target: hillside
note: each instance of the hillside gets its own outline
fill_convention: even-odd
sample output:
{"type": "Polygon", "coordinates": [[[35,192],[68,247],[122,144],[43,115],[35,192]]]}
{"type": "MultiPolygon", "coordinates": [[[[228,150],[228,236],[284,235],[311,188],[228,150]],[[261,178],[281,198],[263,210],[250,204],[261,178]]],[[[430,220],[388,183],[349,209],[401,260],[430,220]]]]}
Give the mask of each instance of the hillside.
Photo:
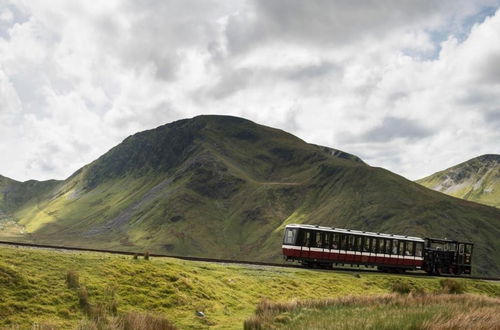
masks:
{"type": "Polygon", "coordinates": [[[383,169],[369,166],[356,157],[334,149],[309,144],[290,134],[236,117],[218,116],[200,116],[192,119],[182,120],[131,136],[95,161],[79,170],[65,181],[55,183],[51,189],[42,191],[8,212],[22,229],[22,233],[0,232],[0,237],[36,242],[139,251],[144,250],[171,254],[255,260],[281,260],[282,229],[289,223],[306,223],[411,235],[456,238],[475,242],[475,272],[483,274],[500,274],[500,210],[451,197],[428,189],[383,169]]]}
{"type": "Polygon", "coordinates": [[[35,204],[40,196],[49,191],[57,186],[59,182],[55,180],[43,181],[38,181],[32,180],[24,182],[20,182],[4,177],[0,175],[0,232],[13,236],[17,236],[25,230],[17,223],[16,219],[12,216],[13,212],[26,203],[26,202],[31,201],[35,204]]]}
{"type": "Polygon", "coordinates": [[[439,191],[452,196],[500,208],[500,155],[489,154],[477,157],[452,167],[416,181],[418,183],[434,190],[439,191]]]}

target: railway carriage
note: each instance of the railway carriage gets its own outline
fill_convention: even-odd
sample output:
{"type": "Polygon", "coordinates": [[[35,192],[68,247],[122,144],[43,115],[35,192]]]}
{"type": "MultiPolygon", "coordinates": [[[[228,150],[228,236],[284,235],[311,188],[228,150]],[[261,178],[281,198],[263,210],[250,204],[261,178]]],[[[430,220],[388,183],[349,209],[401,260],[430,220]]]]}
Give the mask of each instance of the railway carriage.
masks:
{"type": "Polygon", "coordinates": [[[417,237],[360,231],[330,227],[325,227],[310,225],[291,224],[286,226],[282,249],[285,259],[291,261],[295,260],[308,267],[320,267],[329,268],[336,264],[362,265],[376,267],[381,271],[402,272],[409,270],[424,270],[432,274],[449,273],[470,273],[470,260],[473,244],[447,240],[425,239],[417,237]]]}

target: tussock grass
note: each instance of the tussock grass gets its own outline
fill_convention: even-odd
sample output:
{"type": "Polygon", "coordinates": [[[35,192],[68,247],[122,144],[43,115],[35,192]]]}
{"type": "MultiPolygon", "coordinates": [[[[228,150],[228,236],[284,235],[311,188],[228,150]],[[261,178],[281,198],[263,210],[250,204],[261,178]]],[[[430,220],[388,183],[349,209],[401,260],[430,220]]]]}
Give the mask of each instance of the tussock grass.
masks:
{"type": "Polygon", "coordinates": [[[465,292],[465,283],[464,281],[460,281],[453,279],[443,279],[441,280],[440,281],[440,285],[443,293],[457,294],[461,294],[465,292]]]}
{"type": "Polygon", "coordinates": [[[79,273],[73,270],[69,270],[67,273],[66,278],[66,282],[68,289],[76,289],[80,287],[79,278],[79,273]]]}
{"type": "Polygon", "coordinates": [[[81,330],[140,330],[173,330],[177,329],[169,320],[161,316],[157,316],[152,314],[135,312],[130,312],[116,317],[105,317],[82,320],[76,329],[81,330]]]}
{"type": "Polygon", "coordinates": [[[309,300],[295,300],[287,302],[275,302],[265,299],[258,304],[254,315],[247,319],[244,323],[244,329],[250,330],[257,329],[287,328],[300,329],[312,328],[317,329],[414,329],[500,329],[500,299],[470,294],[415,294],[411,293],[407,295],[395,294],[388,294],[368,296],[347,296],[327,299],[309,300]]]}

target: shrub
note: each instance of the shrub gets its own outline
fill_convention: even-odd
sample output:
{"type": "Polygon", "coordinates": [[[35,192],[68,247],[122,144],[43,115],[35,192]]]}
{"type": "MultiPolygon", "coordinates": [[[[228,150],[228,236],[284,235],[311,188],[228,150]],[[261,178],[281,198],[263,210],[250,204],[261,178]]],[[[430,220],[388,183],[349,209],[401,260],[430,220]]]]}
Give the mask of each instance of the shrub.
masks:
{"type": "Polygon", "coordinates": [[[71,289],[76,289],[80,287],[79,278],[79,273],[73,270],[69,270],[67,273],[66,278],[66,283],[68,288],[71,289]]]}
{"type": "Polygon", "coordinates": [[[145,260],[149,260],[149,251],[146,251],[144,254],[144,258],[145,260]]]}
{"type": "Polygon", "coordinates": [[[441,279],[440,282],[441,289],[443,293],[458,294],[463,294],[465,290],[465,286],[463,282],[461,282],[451,279],[441,279]]]}
{"type": "Polygon", "coordinates": [[[139,255],[140,254],[136,253],[133,255],[133,259],[136,260],[138,259],[139,255]]]}
{"type": "Polygon", "coordinates": [[[88,291],[87,291],[86,287],[82,286],[79,290],[78,292],[79,304],[80,308],[86,313],[88,314],[91,312],[91,308],[88,291]]]}
{"type": "Polygon", "coordinates": [[[404,281],[393,281],[391,285],[391,291],[396,293],[403,294],[409,294],[413,289],[413,285],[412,287],[411,283],[404,281]]]}

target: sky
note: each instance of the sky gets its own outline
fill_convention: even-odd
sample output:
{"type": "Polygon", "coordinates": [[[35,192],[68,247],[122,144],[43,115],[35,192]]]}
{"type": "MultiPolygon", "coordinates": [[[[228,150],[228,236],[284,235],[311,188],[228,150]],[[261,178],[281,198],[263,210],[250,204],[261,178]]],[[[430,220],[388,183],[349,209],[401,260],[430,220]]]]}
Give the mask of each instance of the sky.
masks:
{"type": "Polygon", "coordinates": [[[284,129],[308,142],[327,146],[355,154],[371,165],[382,167],[412,180],[420,178],[482,154],[500,152],[500,0],[306,0],[152,0],[134,1],[0,0],[0,174],[18,180],[64,179],[81,167],[97,158],[131,134],[177,120],[203,114],[220,114],[241,116],[261,124],[284,129]]]}

